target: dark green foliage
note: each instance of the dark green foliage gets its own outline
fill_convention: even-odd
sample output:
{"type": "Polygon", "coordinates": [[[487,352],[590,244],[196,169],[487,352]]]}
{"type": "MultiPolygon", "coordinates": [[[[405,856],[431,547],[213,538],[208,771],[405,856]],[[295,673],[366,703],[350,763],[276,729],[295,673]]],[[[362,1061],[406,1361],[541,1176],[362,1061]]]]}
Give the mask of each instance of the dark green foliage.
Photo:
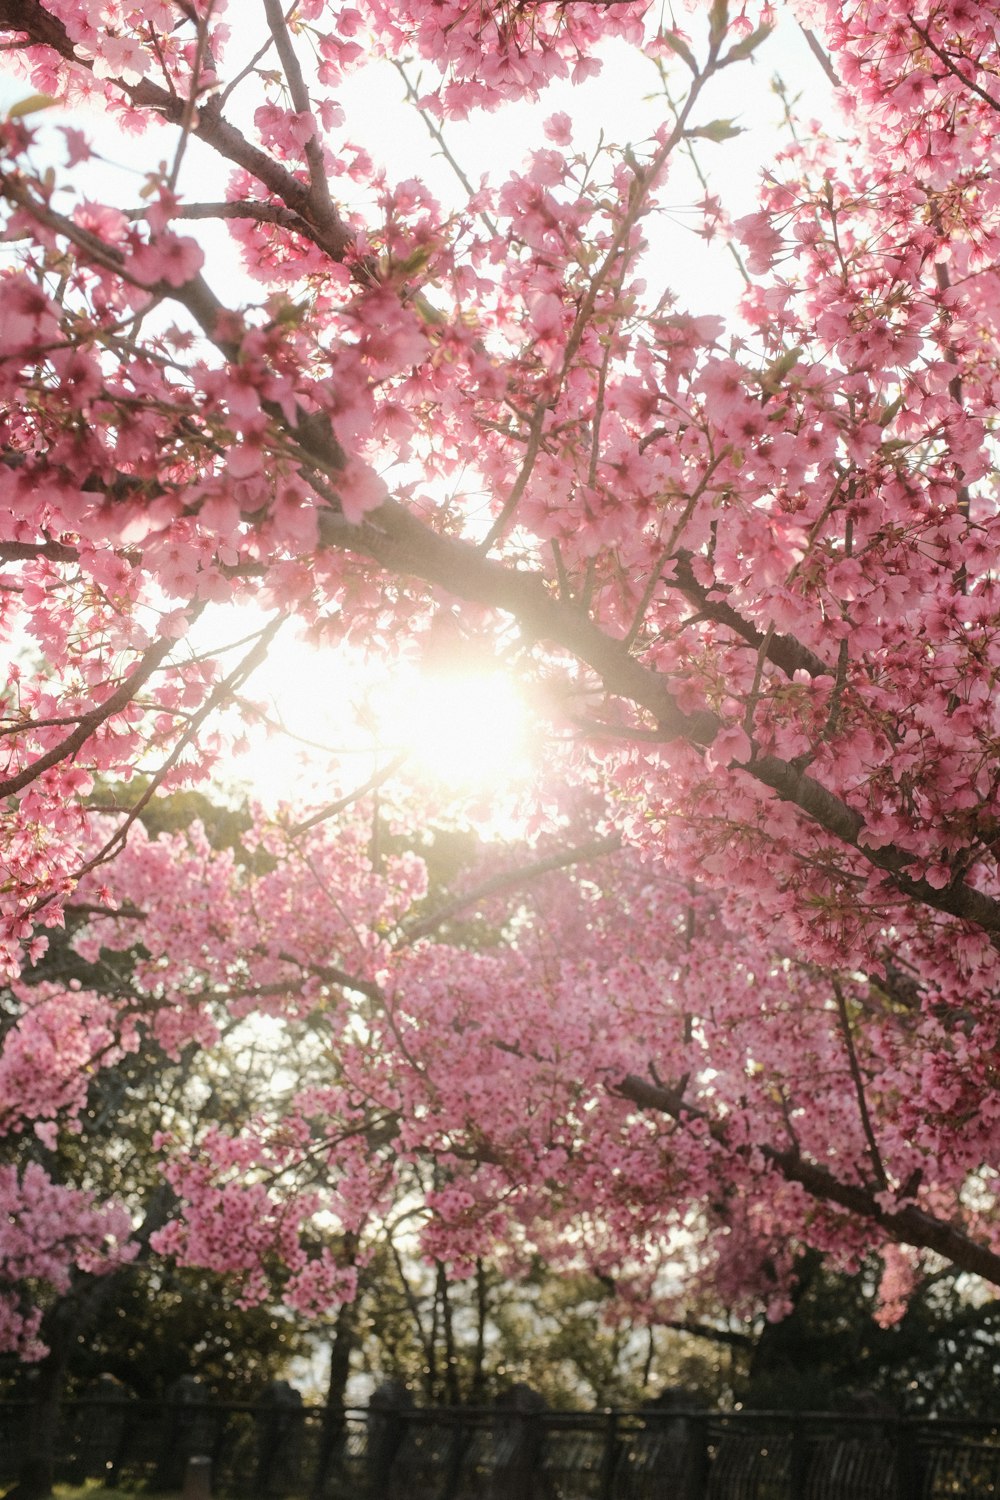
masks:
{"type": "Polygon", "coordinates": [[[232,807],[215,801],[199,790],[192,788],[153,795],[147,803],[141,803],[150,786],[148,777],[137,776],[127,783],[106,783],[96,786],[89,804],[95,809],[113,810],[118,813],[137,808],[137,821],[141,823],[150,837],[181,832],[199,821],[213,850],[232,850],[237,863],[258,872],[273,868],[274,859],[263,850],[248,851],[243,844],[243,836],[252,826],[253,818],[245,803],[232,807]]]}
{"type": "Polygon", "coordinates": [[[111,1374],[141,1398],[164,1398],[182,1376],[195,1376],[210,1393],[229,1401],[253,1400],[270,1381],[285,1373],[289,1359],[306,1352],[307,1344],[303,1331],[286,1318],[275,1317],[267,1308],[238,1309],[233,1304],[233,1288],[211,1273],[142,1264],[125,1281],[118,1296],[88,1337],[82,1335],[69,1363],[69,1394],[82,1393],[92,1388],[100,1374],[111,1374]]]}
{"type": "Polygon", "coordinates": [[[738,1395],[746,1407],[808,1410],[846,1410],[875,1399],[901,1412],[931,1412],[969,1417],[995,1415],[1000,1374],[1000,1301],[979,1299],[969,1279],[946,1273],[927,1277],[919,1286],[903,1318],[893,1326],[881,1327],[875,1319],[879,1266],[872,1263],[853,1276],[826,1271],[818,1254],[803,1261],[798,1297],[793,1312],[780,1323],[763,1326],[738,1395]]]}

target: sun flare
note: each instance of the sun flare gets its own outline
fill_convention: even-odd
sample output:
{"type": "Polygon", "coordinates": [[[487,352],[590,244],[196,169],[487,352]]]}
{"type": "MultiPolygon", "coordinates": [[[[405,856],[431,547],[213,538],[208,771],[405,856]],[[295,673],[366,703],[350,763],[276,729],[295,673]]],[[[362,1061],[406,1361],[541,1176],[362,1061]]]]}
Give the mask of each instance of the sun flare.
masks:
{"type": "Polygon", "coordinates": [[[247,694],[264,712],[237,723],[234,735],[243,745],[231,768],[236,780],[251,787],[263,804],[306,803],[329,796],[330,780],[359,785],[392,761],[398,763],[400,777],[416,782],[435,799],[499,797],[512,792],[531,775],[534,737],[527,699],[517,680],[492,663],[377,666],[346,650],[319,650],[288,634],[273,642],[267,659],[248,683],[247,694]]]}
{"type": "Polygon", "coordinates": [[[480,790],[517,780],[528,770],[529,730],[526,703],[515,681],[497,669],[415,673],[388,686],[379,713],[382,733],[393,749],[406,755],[422,776],[459,791],[480,790]]]}

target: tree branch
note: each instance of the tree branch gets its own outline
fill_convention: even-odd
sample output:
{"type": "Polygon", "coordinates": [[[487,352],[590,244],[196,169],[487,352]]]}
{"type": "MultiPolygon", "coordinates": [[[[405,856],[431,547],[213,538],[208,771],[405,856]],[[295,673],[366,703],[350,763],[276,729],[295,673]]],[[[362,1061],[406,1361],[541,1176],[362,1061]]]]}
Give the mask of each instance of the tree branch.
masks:
{"type": "MultiPolygon", "coordinates": [[[[311,103],[299,60],[291,41],[280,0],[263,0],[268,26],[282,65],[294,108],[298,114],[311,115],[311,103]]],[[[328,234],[343,236],[346,232],[332,201],[324,165],[322,146],[314,126],[314,132],[305,143],[304,148],[310,181],[309,197],[312,210],[310,217],[328,234]]]]}
{"type": "Polygon", "coordinates": [[[40,557],[59,562],[74,562],[78,560],[78,551],[73,547],[51,541],[40,543],[21,543],[0,541],[0,561],[7,562],[33,560],[40,557]]]}
{"type": "Polygon", "coordinates": [[[842,82],[827,52],[818,39],[814,31],[800,23],[800,28],[804,38],[810,50],[819,63],[825,75],[834,88],[842,88],[842,82]]]}
{"type": "MultiPolygon", "coordinates": [[[[696,747],[710,745],[722,723],[710,710],[683,713],[661,674],[630,655],[623,642],[608,635],[572,605],[553,596],[540,574],[508,566],[483,556],[470,544],[437,534],[397,502],[389,501],[370,513],[358,527],[331,511],[320,514],[321,541],[368,555],[392,571],[439,584],[461,597],[511,613],[533,637],[562,646],[597,673],[608,692],[651,713],[664,740],[684,739],[696,747]]],[[[891,843],[875,849],[864,843],[865,820],[862,814],[791,762],[770,755],[735,764],[754,780],[800,810],[815,825],[858,852],[868,863],[890,876],[897,889],[924,905],[968,921],[1000,940],[1000,902],[958,878],[942,890],[906,871],[921,861],[910,852],[891,843]]]]}
{"type": "Polygon", "coordinates": [[[948,71],[953,76],[990,106],[995,111],[1000,113],[1000,102],[995,99],[985,90],[961,72],[951,58],[931,37],[929,31],[920,25],[910,13],[908,20],[913,29],[923,42],[948,71]]]}
{"type": "Polygon", "coordinates": [[[605,856],[621,849],[621,840],[616,835],[563,851],[512,871],[502,872],[447,902],[433,912],[411,924],[403,923],[403,939],[411,943],[427,935],[460,910],[505,891],[515,889],[552,871],[605,856]]]}
{"type": "Polygon", "coordinates": [[[839,1022],[847,1053],[849,1066],[863,1128],[877,1182],[881,1189],[888,1188],[888,1181],[867,1103],[863,1078],[852,1033],[843,988],[834,976],[832,984],[837,1004],[839,1022]]]}
{"type": "Polygon", "coordinates": [[[289,836],[296,837],[334,816],[355,803],[370,792],[380,787],[405,763],[407,753],[403,752],[393,757],[387,765],[377,771],[364,783],[355,789],[325,806],[293,826],[289,830],[289,836]]]}
{"type": "MultiPolygon", "coordinates": [[[[992,1284],[1000,1287],[1000,1254],[971,1239],[965,1232],[910,1203],[899,1208],[884,1208],[879,1194],[866,1187],[839,1180],[826,1168],[805,1159],[794,1150],[781,1150],[766,1144],[757,1147],[767,1164],[788,1182],[798,1183],[810,1196],[823,1203],[843,1209],[857,1219],[871,1223],[892,1240],[918,1248],[930,1249],[961,1269],[980,1276],[992,1284]]],[[[612,1091],[642,1108],[665,1114],[683,1125],[685,1117],[706,1119],[704,1112],[686,1105],[676,1092],[636,1075],[629,1075],[612,1091]]],[[[712,1121],[709,1131],[718,1144],[745,1159],[752,1147],[727,1147],[724,1128],[712,1121]]]]}
{"type": "Polygon", "coordinates": [[[0,798],[13,795],[35,780],[47,770],[63,761],[74,757],[98,727],[108,719],[125,709],[133,700],[137,691],[152,675],[177,643],[172,639],[165,638],[155,642],[142,654],[133,670],[125,676],[117,689],[104,702],[80,717],[77,728],[49,750],[27,765],[18,773],[0,781],[0,798]]]}
{"type": "MultiPolygon", "coordinates": [[[[716,584],[706,587],[699,583],[693,572],[691,554],[683,550],[673,556],[673,575],[664,577],[664,586],[676,589],[697,606],[702,616],[727,627],[749,644],[758,649],[765,643],[765,636],[727,603],[717,597],[720,592],[729,593],[729,588],[716,584]]],[[[794,637],[774,631],[767,642],[766,658],[781,669],[790,680],[797,671],[806,671],[810,677],[833,676],[835,669],[794,637]]]]}
{"type": "MultiPolygon", "coordinates": [[[[329,221],[316,221],[311,188],[264,151],[250,143],[240,131],[222,116],[220,103],[214,95],[199,104],[192,132],[226,159],[244,168],[304,221],[303,231],[335,261],[342,262],[354,239],[335,212],[329,221]]],[[[26,44],[48,46],[77,67],[90,71],[92,64],[76,55],[75,47],[63,23],[35,0],[0,0],[0,29],[25,34],[26,44]]],[[[133,86],[116,79],[113,84],[137,107],[147,109],[174,125],[182,125],[186,100],[145,78],[133,86]]]]}

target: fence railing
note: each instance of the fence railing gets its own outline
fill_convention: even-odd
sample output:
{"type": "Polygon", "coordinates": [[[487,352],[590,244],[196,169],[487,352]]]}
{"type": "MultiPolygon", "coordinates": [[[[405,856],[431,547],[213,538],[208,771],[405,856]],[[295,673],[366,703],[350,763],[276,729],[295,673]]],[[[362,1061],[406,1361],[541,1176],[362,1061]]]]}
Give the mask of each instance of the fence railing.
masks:
{"type": "MultiPolygon", "coordinates": [[[[60,1480],[78,1484],[97,1479],[135,1491],[180,1491],[189,1458],[201,1454],[211,1459],[212,1493],[219,1500],[945,1500],[995,1500],[1000,1494],[1000,1423],[826,1414],[652,1410],[571,1414],[509,1408],[430,1410],[375,1402],[366,1410],[335,1411],[304,1406],[280,1393],[253,1405],[184,1400],[153,1404],[126,1398],[70,1401],[62,1408],[57,1467],[60,1480]]],[[[16,1479],[31,1419],[28,1402],[0,1402],[0,1487],[16,1479]]]]}

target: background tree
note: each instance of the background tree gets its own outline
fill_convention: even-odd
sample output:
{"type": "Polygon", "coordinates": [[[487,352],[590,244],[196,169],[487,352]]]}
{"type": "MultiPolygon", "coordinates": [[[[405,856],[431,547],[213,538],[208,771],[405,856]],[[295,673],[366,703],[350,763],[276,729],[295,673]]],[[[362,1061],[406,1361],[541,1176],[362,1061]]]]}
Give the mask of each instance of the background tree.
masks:
{"type": "MultiPolygon", "coordinates": [[[[357,1301],[358,1341],[356,1367],[377,1381],[399,1380],[426,1404],[486,1406],[520,1382],[533,1388],[554,1408],[578,1409],[597,1405],[639,1406],[668,1386],[684,1386],[708,1406],[731,1397],[733,1371],[717,1351],[724,1346],[725,1329],[707,1343],[687,1331],[634,1323],[627,1315],[615,1318],[613,1297],[597,1278],[554,1271],[540,1262],[513,1271],[479,1261],[471,1278],[453,1281],[444,1265],[429,1266],[380,1246],[362,1283],[357,1301]]],[[[741,1331],[732,1337],[749,1348],[752,1338],[741,1331]]]]}
{"type": "Polygon", "coordinates": [[[735,1392],[746,1407],[813,1410],[863,1409],[864,1402],[880,1401],[896,1411],[970,1417],[989,1416],[995,1409],[995,1300],[970,1294],[959,1278],[939,1272],[918,1282],[899,1321],[887,1325],[877,1303],[881,1266],[869,1263],[853,1276],[833,1272],[813,1253],[800,1268],[795,1306],[783,1320],[758,1327],[745,1352],[735,1392]]]}

